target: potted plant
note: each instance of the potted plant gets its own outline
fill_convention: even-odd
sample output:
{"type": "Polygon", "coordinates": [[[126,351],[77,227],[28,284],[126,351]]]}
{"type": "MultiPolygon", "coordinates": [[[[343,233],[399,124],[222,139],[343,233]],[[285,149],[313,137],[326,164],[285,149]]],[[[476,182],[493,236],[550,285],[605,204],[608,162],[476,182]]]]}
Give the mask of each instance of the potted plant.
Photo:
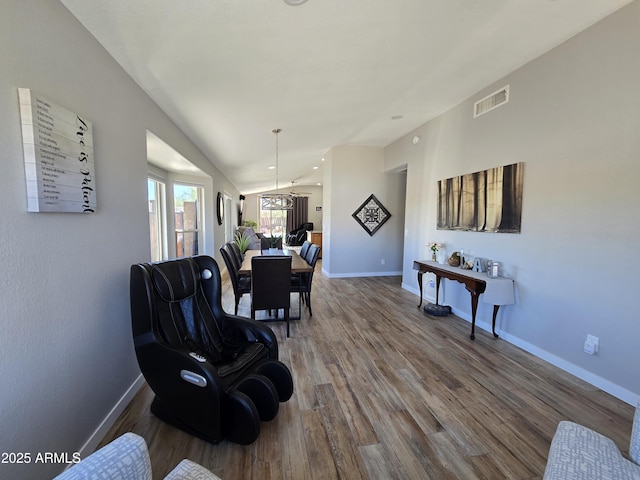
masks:
{"type": "Polygon", "coordinates": [[[257,222],[252,220],[243,220],[242,222],[242,226],[249,227],[255,229],[257,226],[257,222]]]}
{"type": "Polygon", "coordinates": [[[235,242],[238,246],[242,255],[244,255],[248,248],[250,244],[250,237],[243,231],[244,232],[239,232],[235,234],[234,239],[235,242]]]}
{"type": "Polygon", "coordinates": [[[275,236],[273,236],[269,238],[269,248],[272,253],[277,250],[282,245],[281,242],[281,237],[275,236]]]}

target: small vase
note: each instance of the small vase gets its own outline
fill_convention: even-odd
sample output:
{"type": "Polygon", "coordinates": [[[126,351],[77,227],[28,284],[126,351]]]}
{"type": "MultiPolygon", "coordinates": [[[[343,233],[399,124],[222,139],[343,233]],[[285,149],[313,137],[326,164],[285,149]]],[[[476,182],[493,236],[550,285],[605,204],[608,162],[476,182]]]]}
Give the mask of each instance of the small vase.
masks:
{"type": "Polygon", "coordinates": [[[431,260],[435,262],[437,259],[436,254],[434,251],[432,254],[431,260]]]}

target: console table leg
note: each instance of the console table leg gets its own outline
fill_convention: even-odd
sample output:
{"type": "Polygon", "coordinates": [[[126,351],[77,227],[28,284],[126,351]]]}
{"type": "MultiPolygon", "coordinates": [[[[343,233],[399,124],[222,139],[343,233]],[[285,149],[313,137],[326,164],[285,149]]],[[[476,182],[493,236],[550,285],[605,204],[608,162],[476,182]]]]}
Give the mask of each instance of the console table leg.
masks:
{"type": "Polygon", "coordinates": [[[470,292],[471,293],[472,313],[472,326],[470,338],[472,340],[476,339],[475,338],[475,326],[476,316],[478,301],[478,296],[480,296],[476,293],[470,292]]]}
{"type": "Polygon", "coordinates": [[[424,272],[419,271],[417,275],[418,285],[419,285],[420,297],[420,301],[417,307],[418,309],[421,307],[423,299],[423,276],[424,272]]]}
{"type": "Polygon", "coordinates": [[[495,331],[495,326],[497,314],[500,306],[498,305],[494,305],[493,309],[492,328],[492,332],[495,338],[498,338],[499,336],[495,331]]]}

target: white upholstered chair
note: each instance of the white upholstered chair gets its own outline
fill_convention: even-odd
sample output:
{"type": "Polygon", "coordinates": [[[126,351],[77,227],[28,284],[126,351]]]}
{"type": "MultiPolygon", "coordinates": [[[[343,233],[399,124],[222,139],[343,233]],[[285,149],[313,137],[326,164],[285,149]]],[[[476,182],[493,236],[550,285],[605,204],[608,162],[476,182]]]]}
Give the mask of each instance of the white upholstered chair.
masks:
{"type": "MultiPolygon", "coordinates": [[[[152,480],[151,465],[147,446],[145,440],[136,434],[130,432],[124,434],[58,475],[53,480],[152,480]]],[[[198,464],[184,458],[163,480],[221,480],[217,476],[198,464]]]]}

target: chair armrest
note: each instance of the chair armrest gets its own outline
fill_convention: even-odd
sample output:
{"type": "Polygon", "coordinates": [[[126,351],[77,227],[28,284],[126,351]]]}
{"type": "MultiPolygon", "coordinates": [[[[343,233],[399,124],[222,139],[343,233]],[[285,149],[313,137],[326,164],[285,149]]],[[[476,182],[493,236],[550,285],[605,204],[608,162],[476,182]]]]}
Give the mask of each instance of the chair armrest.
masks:
{"type": "Polygon", "coordinates": [[[107,478],[107,472],[118,472],[118,478],[125,480],[152,480],[151,464],[146,443],[143,438],[129,431],[101,448],[78,463],[72,466],[56,477],[54,480],[81,480],[89,478],[98,478],[95,474],[101,472],[106,475],[102,478],[107,478]]]}
{"type": "Polygon", "coordinates": [[[187,459],[183,459],[163,480],[221,480],[219,477],[200,465],[187,459]]]}
{"type": "Polygon", "coordinates": [[[265,345],[269,351],[269,358],[278,359],[278,344],[277,339],[273,331],[268,326],[249,318],[232,315],[226,315],[221,318],[222,332],[225,341],[231,344],[243,344],[248,341],[253,342],[257,341],[265,345]]]}
{"type": "Polygon", "coordinates": [[[186,380],[182,375],[183,371],[198,375],[206,380],[205,392],[212,404],[217,404],[222,401],[221,397],[223,393],[222,382],[216,368],[207,361],[200,361],[190,355],[191,351],[186,349],[178,349],[161,343],[150,343],[136,346],[136,353],[141,370],[147,382],[159,398],[174,396],[176,392],[182,389],[189,389],[193,387],[193,383],[186,380]]]}
{"type": "Polygon", "coordinates": [[[561,421],[552,440],[544,475],[544,480],[560,480],[589,478],[607,480],[630,479],[640,478],[640,467],[625,459],[614,442],[610,439],[584,426],[568,421],[561,421]]]}

